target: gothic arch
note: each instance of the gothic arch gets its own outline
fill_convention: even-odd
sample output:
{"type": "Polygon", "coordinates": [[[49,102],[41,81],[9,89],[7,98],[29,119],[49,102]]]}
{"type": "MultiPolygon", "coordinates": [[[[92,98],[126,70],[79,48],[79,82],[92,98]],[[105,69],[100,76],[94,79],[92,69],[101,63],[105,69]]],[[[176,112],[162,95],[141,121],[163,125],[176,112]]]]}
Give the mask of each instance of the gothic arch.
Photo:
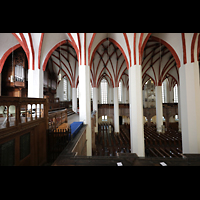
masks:
{"type": "Polygon", "coordinates": [[[139,62],[141,65],[142,54],[143,56],[144,49],[149,38],[151,35],[151,38],[167,47],[173,56],[176,62],[178,68],[180,68],[181,64],[180,66],[180,60],[174,48],[167,42],[157,37],[153,36],[152,37],[150,32],[146,37],[143,43],[144,44],[141,44],[143,39],[143,35],[141,34],[140,38],[139,49],[139,54],[140,62],[139,62]]]}
{"type": "MultiPolygon", "coordinates": [[[[129,68],[129,63],[126,55],[121,45],[115,40],[111,38],[109,38],[109,41],[116,45],[120,50],[122,53],[124,57],[126,64],[128,70],[129,68]]],[[[103,43],[108,39],[106,38],[105,38],[99,42],[94,49],[90,60],[89,63],[91,69],[92,63],[93,58],[94,60],[94,56],[96,52],[96,51],[102,43],[103,43]]],[[[93,40],[90,44],[89,50],[91,51],[91,47],[94,40],[94,37],[93,40]]]]}

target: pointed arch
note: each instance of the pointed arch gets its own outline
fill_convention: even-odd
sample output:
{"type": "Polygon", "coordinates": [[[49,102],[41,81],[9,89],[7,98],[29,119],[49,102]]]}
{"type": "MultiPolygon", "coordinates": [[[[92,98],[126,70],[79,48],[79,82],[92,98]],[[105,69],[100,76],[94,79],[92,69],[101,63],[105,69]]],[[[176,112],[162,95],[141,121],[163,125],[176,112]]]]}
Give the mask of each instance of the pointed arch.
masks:
{"type": "Polygon", "coordinates": [[[38,69],[40,69],[40,65],[41,55],[42,44],[43,44],[44,33],[41,33],[40,43],[39,44],[38,57],[38,69]]]}
{"type": "Polygon", "coordinates": [[[180,60],[176,52],[172,46],[170,44],[163,40],[154,36],[151,36],[152,39],[156,41],[161,43],[162,44],[167,47],[173,56],[176,62],[178,68],[180,68],[181,64],[180,66],[180,60]]]}
{"type": "MultiPolygon", "coordinates": [[[[109,41],[116,45],[120,50],[122,53],[126,62],[127,69],[129,69],[129,63],[125,53],[123,49],[120,44],[113,39],[111,38],[109,38],[109,41]]],[[[92,54],[91,59],[89,63],[90,63],[90,70],[92,66],[91,64],[94,58],[94,56],[96,52],[96,51],[99,47],[100,45],[106,41],[107,41],[107,38],[106,38],[102,40],[97,44],[97,45],[94,50],[92,54]]]]}
{"type": "Polygon", "coordinates": [[[183,33],[181,33],[182,39],[183,53],[183,61],[185,65],[187,62],[186,48],[185,38],[185,34],[183,33]]]}
{"type": "Polygon", "coordinates": [[[45,71],[47,63],[52,53],[60,46],[65,43],[66,43],[66,40],[64,40],[60,42],[53,47],[48,53],[43,64],[43,68],[42,66],[43,71],[45,71]]]}
{"type": "MultiPolygon", "coordinates": [[[[195,59],[194,58],[194,52],[195,48],[194,50],[197,36],[197,33],[194,33],[193,36],[191,46],[191,62],[193,63],[195,59]]],[[[197,58],[198,60],[198,57],[197,58]]]]}
{"type": "Polygon", "coordinates": [[[0,61],[0,73],[1,73],[5,62],[7,58],[12,52],[13,51],[22,46],[19,44],[16,45],[12,47],[8,50],[5,52],[0,61]]]}

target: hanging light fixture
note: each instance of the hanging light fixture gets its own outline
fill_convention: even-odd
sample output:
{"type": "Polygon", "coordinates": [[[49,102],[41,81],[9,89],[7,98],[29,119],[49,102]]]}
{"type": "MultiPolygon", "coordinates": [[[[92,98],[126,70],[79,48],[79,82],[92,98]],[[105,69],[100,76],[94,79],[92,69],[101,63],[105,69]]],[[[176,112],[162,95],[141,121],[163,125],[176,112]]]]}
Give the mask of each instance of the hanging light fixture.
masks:
{"type": "Polygon", "coordinates": [[[60,59],[60,71],[59,76],[59,80],[60,82],[62,78],[61,71],[62,67],[61,66],[61,46],[60,49],[60,57],[59,55],[60,59]]]}

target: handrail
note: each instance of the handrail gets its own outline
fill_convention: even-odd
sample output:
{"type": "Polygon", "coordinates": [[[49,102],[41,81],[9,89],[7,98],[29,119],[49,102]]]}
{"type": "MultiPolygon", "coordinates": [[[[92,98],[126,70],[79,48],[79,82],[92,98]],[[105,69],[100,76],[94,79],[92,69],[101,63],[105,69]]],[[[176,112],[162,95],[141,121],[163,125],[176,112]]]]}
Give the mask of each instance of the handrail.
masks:
{"type": "Polygon", "coordinates": [[[48,129],[55,129],[64,122],[65,123],[69,122],[68,121],[67,114],[67,109],[61,109],[63,110],[59,110],[51,113],[49,111],[48,116],[48,129]]]}
{"type": "Polygon", "coordinates": [[[14,97],[0,96],[0,100],[1,114],[0,120],[1,119],[0,129],[0,133],[4,132],[7,128],[20,126],[22,124],[34,121],[43,118],[47,119],[48,115],[48,101],[47,99],[39,98],[34,98],[18,97],[14,97]],[[13,120],[14,118],[14,122],[11,122],[11,118],[13,120]],[[11,109],[12,107],[12,113],[11,111],[10,107],[11,109]]]}
{"type": "Polygon", "coordinates": [[[9,104],[9,102],[12,103],[19,103],[23,102],[23,104],[26,103],[34,103],[32,104],[37,103],[39,104],[40,103],[45,103],[46,101],[46,99],[40,98],[35,98],[19,97],[14,97],[0,96],[0,104],[5,103],[9,104]]]}

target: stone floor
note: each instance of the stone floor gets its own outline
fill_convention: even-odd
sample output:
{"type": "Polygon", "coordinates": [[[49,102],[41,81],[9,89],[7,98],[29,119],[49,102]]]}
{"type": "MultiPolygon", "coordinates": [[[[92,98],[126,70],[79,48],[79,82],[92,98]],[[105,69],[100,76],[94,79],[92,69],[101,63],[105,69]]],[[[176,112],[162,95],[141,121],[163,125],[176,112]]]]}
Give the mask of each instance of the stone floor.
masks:
{"type": "Polygon", "coordinates": [[[74,114],[70,116],[68,116],[68,123],[70,126],[71,123],[79,121],[79,114],[74,114]]]}

